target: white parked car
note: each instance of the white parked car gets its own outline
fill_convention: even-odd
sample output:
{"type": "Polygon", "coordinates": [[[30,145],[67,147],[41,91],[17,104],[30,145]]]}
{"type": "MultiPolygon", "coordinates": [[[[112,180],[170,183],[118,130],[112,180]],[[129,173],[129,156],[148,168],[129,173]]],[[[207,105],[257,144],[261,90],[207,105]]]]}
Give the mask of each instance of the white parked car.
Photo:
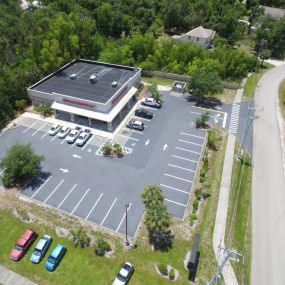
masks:
{"type": "Polygon", "coordinates": [[[87,141],[91,135],[92,134],[84,131],[83,132],[82,131],[76,140],[76,145],[81,146],[83,146],[87,141]]]}
{"type": "Polygon", "coordinates": [[[142,104],[143,105],[156,108],[161,108],[161,102],[156,101],[154,98],[143,98],[141,102],[142,104]]]}
{"type": "Polygon", "coordinates": [[[49,135],[53,136],[57,134],[61,129],[61,126],[58,124],[56,124],[52,126],[49,131],[48,130],[49,135]]]}
{"type": "Polygon", "coordinates": [[[66,139],[67,142],[72,144],[73,143],[74,143],[80,134],[81,132],[77,130],[71,130],[71,131],[68,135],[66,139]]]}
{"type": "Polygon", "coordinates": [[[114,281],[112,285],[123,285],[127,284],[134,270],[134,268],[131,263],[127,262],[125,262],[122,266],[114,281]]]}
{"type": "Polygon", "coordinates": [[[66,126],[62,127],[57,136],[62,139],[66,137],[69,133],[71,130],[69,127],[64,127],[66,126]]]}

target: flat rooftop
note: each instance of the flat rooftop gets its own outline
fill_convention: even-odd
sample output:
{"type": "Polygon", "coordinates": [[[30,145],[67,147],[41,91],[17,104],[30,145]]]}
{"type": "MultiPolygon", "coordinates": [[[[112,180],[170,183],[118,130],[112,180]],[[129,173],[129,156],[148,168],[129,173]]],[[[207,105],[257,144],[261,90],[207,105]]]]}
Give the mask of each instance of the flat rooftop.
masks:
{"type": "Polygon", "coordinates": [[[139,69],[132,67],[116,65],[86,60],[77,59],[71,62],[29,88],[34,90],[52,94],[52,92],[77,98],[84,99],[91,101],[105,104],[125,83],[139,71],[139,69]],[[90,76],[95,74],[98,78],[96,83],[90,83],[90,76]],[[111,87],[114,81],[118,82],[117,88],[111,87]],[[73,79],[70,77],[73,73],[77,76],[73,79]]]}

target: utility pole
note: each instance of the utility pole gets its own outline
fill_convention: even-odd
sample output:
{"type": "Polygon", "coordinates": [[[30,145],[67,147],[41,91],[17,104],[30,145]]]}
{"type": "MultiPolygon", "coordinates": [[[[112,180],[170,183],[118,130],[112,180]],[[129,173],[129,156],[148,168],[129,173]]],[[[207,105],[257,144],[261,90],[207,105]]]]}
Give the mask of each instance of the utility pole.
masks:
{"type": "Polygon", "coordinates": [[[225,265],[229,259],[233,260],[238,262],[240,257],[242,257],[242,254],[238,253],[235,249],[222,248],[220,244],[218,247],[218,252],[220,252],[222,251],[223,256],[224,254],[224,259],[220,265],[219,264],[215,273],[211,279],[208,283],[208,285],[212,285],[216,283],[220,278],[220,274],[221,274],[225,265]]]}
{"type": "Polygon", "coordinates": [[[259,114],[263,111],[263,107],[258,109],[256,107],[252,108],[254,109],[253,113],[249,118],[248,124],[244,133],[243,136],[238,152],[236,157],[241,160],[242,150],[249,132],[250,128],[252,125],[254,120],[258,119],[259,118],[259,114]]]}

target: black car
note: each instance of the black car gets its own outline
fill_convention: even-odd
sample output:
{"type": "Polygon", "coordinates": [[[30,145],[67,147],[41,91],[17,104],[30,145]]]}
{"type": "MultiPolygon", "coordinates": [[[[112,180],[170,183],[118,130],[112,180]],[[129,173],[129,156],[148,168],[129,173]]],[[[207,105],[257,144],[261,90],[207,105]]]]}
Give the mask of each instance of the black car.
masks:
{"type": "Polygon", "coordinates": [[[152,119],[153,117],[153,113],[145,109],[141,108],[140,108],[136,110],[135,113],[136,116],[148,119],[152,119]]]}

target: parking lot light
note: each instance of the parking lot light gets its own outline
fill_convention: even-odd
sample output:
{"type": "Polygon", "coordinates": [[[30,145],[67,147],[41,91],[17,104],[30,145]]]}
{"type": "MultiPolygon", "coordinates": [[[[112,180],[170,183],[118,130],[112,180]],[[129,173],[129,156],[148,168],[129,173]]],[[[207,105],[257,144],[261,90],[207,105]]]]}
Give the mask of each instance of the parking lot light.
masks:
{"type": "Polygon", "coordinates": [[[125,215],[126,219],[125,218],[126,222],[126,226],[125,237],[125,246],[129,246],[130,244],[128,240],[127,233],[127,216],[129,205],[130,204],[125,204],[125,211],[126,211],[125,215]]]}

